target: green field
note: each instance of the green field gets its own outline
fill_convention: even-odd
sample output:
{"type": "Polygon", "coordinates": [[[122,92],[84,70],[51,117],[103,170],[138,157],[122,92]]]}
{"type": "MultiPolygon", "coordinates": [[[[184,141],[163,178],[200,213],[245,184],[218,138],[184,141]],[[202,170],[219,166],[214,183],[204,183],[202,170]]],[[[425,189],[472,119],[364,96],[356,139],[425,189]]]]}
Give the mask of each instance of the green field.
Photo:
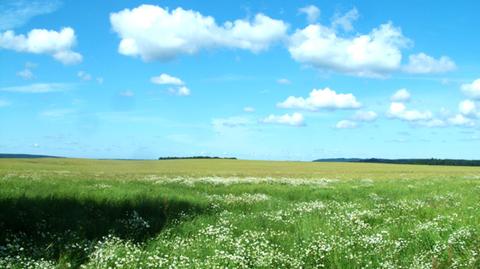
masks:
{"type": "Polygon", "coordinates": [[[0,163],[0,268],[480,268],[480,167],[460,167],[345,163],[270,162],[262,161],[216,160],[121,161],[68,159],[2,159],[0,163]]]}

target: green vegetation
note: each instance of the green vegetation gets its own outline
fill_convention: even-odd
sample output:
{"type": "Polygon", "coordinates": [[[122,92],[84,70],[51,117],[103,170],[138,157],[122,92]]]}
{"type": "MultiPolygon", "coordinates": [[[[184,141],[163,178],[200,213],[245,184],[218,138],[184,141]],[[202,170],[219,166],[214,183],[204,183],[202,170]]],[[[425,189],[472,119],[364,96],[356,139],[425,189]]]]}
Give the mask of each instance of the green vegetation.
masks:
{"type": "Polygon", "coordinates": [[[463,167],[346,163],[270,162],[214,159],[208,160],[132,161],[59,159],[1,159],[0,164],[0,268],[326,268],[480,268],[480,167],[463,167]]]}

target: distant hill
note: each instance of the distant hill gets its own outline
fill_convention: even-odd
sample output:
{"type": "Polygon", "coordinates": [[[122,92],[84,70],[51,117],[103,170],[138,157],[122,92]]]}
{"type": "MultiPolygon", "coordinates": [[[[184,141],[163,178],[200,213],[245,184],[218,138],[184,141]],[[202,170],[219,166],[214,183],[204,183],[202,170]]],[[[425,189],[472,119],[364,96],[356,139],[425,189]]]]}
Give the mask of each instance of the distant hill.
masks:
{"type": "Polygon", "coordinates": [[[208,156],[191,156],[189,157],[159,157],[158,160],[169,160],[186,159],[226,159],[235,160],[238,158],[232,157],[226,157],[208,156]]]}
{"type": "Polygon", "coordinates": [[[43,155],[25,154],[8,154],[0,153],[0,158],[62,158],[64,157],[53,156],[43,155]]]}
{"type": "Polygon", "coordinates": [[[433,158],[429,159],[392,159],[370,158],[363,159],[361,158],[330,158],[328,159],[320,159],[312,161],[314,162],[347,162],[370,163],[376,163],[399,164],[408,164],[431,165],[439,165],[460,166],[480,166],[480,160],[475,160],[453,159],[437,159],[433,158]]]}

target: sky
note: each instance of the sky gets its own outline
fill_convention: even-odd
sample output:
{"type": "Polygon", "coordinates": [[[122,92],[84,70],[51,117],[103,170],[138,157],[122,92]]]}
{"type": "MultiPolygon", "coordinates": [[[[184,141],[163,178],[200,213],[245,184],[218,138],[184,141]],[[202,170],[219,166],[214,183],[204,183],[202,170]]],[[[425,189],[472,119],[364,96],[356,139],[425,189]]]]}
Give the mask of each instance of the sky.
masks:
{"type": "Polygon", "coordinates": [[[453,158],[480,159],[480,32],[479,1],[467,1],[277,1],[133,1],[1,0],[0,5],[0,152],[42,154],[71,157],[148,159],[163,156],[183,156],[202,155],[236,157],[244,159],[301,160],[342,157],[381,158],[453,158]]]}

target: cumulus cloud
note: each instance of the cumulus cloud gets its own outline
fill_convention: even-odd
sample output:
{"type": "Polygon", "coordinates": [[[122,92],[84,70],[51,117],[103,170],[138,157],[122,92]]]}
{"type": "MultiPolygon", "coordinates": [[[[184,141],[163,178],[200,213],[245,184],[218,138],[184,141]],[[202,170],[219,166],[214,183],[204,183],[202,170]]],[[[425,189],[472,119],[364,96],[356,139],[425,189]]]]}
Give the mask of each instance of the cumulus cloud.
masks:
{"type": "Polygon", "coordinates": [[[113,29],[121,39],[118,49],[118,53],[129,56],[140,56],[144,61],[157,60],[164,61],[172,59],[181,54],[194,54],[203,49],[223,47],[248,50],[256,53],[268,49],[271,44],[284,38],[288,27],[283,21],[273,19],[263,14],[256,14],[252,20],[243,20],[227,21],[222,25],[218,25],[213,17],[205,16],[198,12],[184,9],[179,7],[171,11],[155,5],[142,5],[133,9],[126,9],[110,14],[110,21],[113,29]]]}
{"type": "Polygon", "coordinates": [[[307,20],[309,23],[313,23],[317,21],[320,16],[321,11],[320,10],[319,8],[313,5],[310,5],[303,7],[298,10],[300,12],[298,13],[303,13],[307,16],[307,20]]]}
{"type": "Polygon", "coordinates": [[[246,106],[248,107],[244,107],[243,111],[249,113],[255,112],[255,109],[252,107],[246,106]]]}
{"type": "Polygon", "coordinates": [[[468,96],[474,99],[480,100],[480,79],[476,79],[471,83],[466,83],[461,85],[461,90],[468,96]]]}
{"type": "Polygon", "coordinates": [[[158,76],[154,77],[151,78],[151,82],[156,84],[165,85],[171,85],[180,86],[185,84],[182,80],[176,77],[174,77],[164,73],[163,73],[158,76]]]}
{"type": "Polygon", "coordinates": [[[396,102],[407,102],[411,99],[411,95],[407,89],[403,88],[395,92],[391,97],[391,101],[396,102]]]}
{"type": "Polygon", "coordinates": [[[162,85],[166,85],[175,86],[168,89],[168,93],[179,96],[189,96],[191,93],[190,89],[185,86],[185,82],[183,81],[179,78],[163,73],[158,76],[154,77],[153,76],[150,80],[152,83],[162,85]]]}
{"type": "Polygon", "coordinates": [[[276,115],[271,114],[265,118],[261,119],[260,121],[261,123],[270,124],[276,124],[293,126],[297,126],[297,127],[306,125],[305,124],[303,115],[300,113],[296,112],[292,114],[276,115]]]}
{"type": "Polygon", "coordinates": [[[458,126],[471,127],[475,125],[475,123],[472,119],[468,118],[461,114],[458,114],[448,119],[448,122],[453,125],[458,126]]]}
{"type": "Polygon", "coordinates": [[[6,87],[0,88],[0,91],[8,92],[25,93],[41,93],[60,92],[68,90],[71,88],[71,84],[59,83],[35,83],[30,85],[20,86],[6,87]]]}
{"type": "Polygon", "coordinates": [[[352,129],[357,127],[357,123],[353,121],[347,120],[342,120],[336,123],[335,128],[340,129],[352,129]]]}
{"type": "MultiPolygon", "coordinates": [[[[410,122],[416,125],[430,128],[452,126],[471,127],[476,125],[476,119],[480,114],[477,110],[476,103],[471,100],[465,100],[459,103],[458,107],[459,113],[457,114],[453,114],[443,108],[441,111],[440,116],[436,116],[429,110],[422,111],[411,109],[407,109],[406,105],[399,101],[403,98],[396,98],[397,101],[392,102],[386,116],[410,122]]],[[[405,100],[410,100],[410,95],[408,95],[409,98],[405,100]]]]}
{"type": "Polygon", "coordinates": [[[405,106],[405,104],[398,102],[392,102],[388,111],[387,115],[392,118],[395,118],[407,121],[426,121],[432,119],[433,115],[430,111],[426,111],[410,110],[405,106]]]}
{"type": "Polygon", "coordinates": [[[376,120],[378,116],[376,112],[372,111],[358,111],[353,115],[352,119],[357,121],[370,122],[374,121],[376,120]]]}
{"type": "Polygon", "coordinates": [[[383,76],[388,73],[396,70],[400,67],[402,58],[401,49],[405,47],[409,44],[409,40],[403,35],[400,29],[396,27],[391,23],[387,23],[373,29],[370,33],[351,37],[346,37],[338,36],[335,29],[318,24],[312,24],[302,29],[297,30],[291,37],[289,42],[288,49],[293,59],[301,63],[313,66],[320,69],[328,70],[360,76],[383,76]]]}
{"type": "Polygon", "coordinates": [[[336,13],[333,17],[330,26],[314,22],[302,29],[297,29],[294,34],[289,37],[288,49],[292,58],[296,61],[322,70],[331,71],[357,76],[376,77],[384,77],[393,72],[402,71],[415,74],[440,73],[456,70],[455,62],[445,55],[436,59],[424,53],[410,55],[407,65],[402,65],[402,50],[411,46],[411,40],[404,36],[400,28],[395,26],[390,21],[372,29],[369,33],[348,34],[354,30],[353,22],[359,18],[358,9],[354,8],[344,14],[336,13]]]}
{"type": "Polygon", "coordinates": [[[76,64],[82,61],[82,55],[72,50],[76,43],[76,38],[74,30],[70,26],[62,29],[58,32],[54,30],[36,29],[31,30],[26,36],[22,34],[16,36],[15,32],[10,30],[0,33],[0,49],[4,49],[13,50],[19,52],[24,52],[38,54],[44,54],[51,55],[56,60],[67,65],[72,64],[76,64]]]}
{"type": "Polygon", "coordinates": [[[361,107],[361,105],[353,94],[343,94],[337,93],[333,90],[328,87],[324,89],[314,89],[310,92],[309,96],[305,98],[301,97],[290,96],[284,101],[277,104],[277,107],[284,108],[291,108],[308,110],[312,111],[316,111],[320,109],[353,109],[361,107]]]}
{"type": "Polygon", "coordinates": [[[353,30],[353,22],[357,20],[359,16],[358,10],[355,8],[353,8],[346,13],[342,15],[343,14],[337,13],[335,14],[332,20],[332,26],[334,29],[341,28],[345,31],[349,32],[353,30]]]}
{"type": "Polygon", "coordinates": [[[456,65],[449,57],[443,56],[438,59],[436,59],[424,53],[418,53],[420,54],[410,55],[408,64],[404,67],[404,71],[408,73],[419,74],[444,73],[455,70],[456,69],[456,65]]]}
{"type": "Polygon", "coordinates": [[[470,100],[463,100],[459,105],[459,110],[462,115],[467,116],[473,117],[477,116],[478,112],[477,111],[476,103],[470,100]]]}

